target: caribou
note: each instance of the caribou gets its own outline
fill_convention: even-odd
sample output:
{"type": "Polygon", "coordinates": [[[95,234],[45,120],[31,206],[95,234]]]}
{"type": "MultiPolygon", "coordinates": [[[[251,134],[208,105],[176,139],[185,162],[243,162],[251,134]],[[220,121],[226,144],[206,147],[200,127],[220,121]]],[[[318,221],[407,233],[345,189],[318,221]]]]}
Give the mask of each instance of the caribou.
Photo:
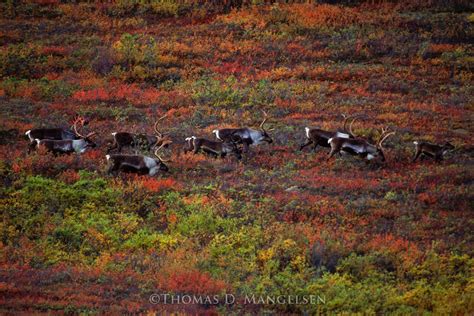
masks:
{"type": "Polygon", "coordinates": [[[119,132],[113,132],[112,135],[114,139],[112,146],[106,151],[109,152],[116,149],[120,154],[123,147],[131,147],[136,149],[140,148],[149,151],[154,147],[159,146],[164,143],[169,144],[170,139],[159,131],[157,127],[158,123],[168,115],[164,115],[155,122],[154,127],[155,135],[143,134],[144,133],[119,132]]]}
{"type": "Polygon", "coordinates": [[[46,151],[51,152],[56,155],[59,154],[67,154],[75,152],[79,154],[85,152],[89,148],[93,148],[97,146],[95,142],[90,138],[97,133],[92,132],[84,136],[77,131],[77,121],[73,126],[74,134],[80,138],[78,139],[57,140],[51,139],[35,139],[33,143],[34,147],[38,148],[44,148],[46,151]]]}
{"type": "Polygon", "coordinates": [[[161,144],[154,152],[155,158],[147,156],[142,155],[120,154],[107,154],[106,158],[110,165],[106,173],[115,174],[119,172],[132,173],[137,173],[135,174],[154,176],[160,171],[166,172],[169,170],[165,162],[170,160],[165,160],[158,155],[158,152],[165,146],[172,142],[168,140],[161,144]]]}
{"type": "Polygon", "coordinates": [[[371,144],[366,140],[359,138],[356,139],[352,138],[348,138],[334,137],[329,139],[328,142],[331,148],[331,150],[327,159],[329,160],[331,158],[337,153],[341,153],[341,151],[352,155],[357,155],[366,158],[367,160],[371,160],[379,156],[382,162],[386,160],[384,152],[383,143],[387,138],[396,132],[390,132],[386,129],[383,128],[378,141],[377,141],[376,145],[371,144]]]}
{"type": "Polygon", "coordinates": [[[228,154],[233,154],[236,158],[240,160],[242,158],[240,149],[237,144],[239,140],[237,136],[232,136],[232,141],[228,142],[229,141],[222,142],[218,141],[214,141],[203,138],[199,138],[195,136],[192,136],[185,139],[186,145],[185,152],[189,151],[193,151],[195,154],[201,151],[214,156],[223,158],[228,154]]]}
{"type": "Polygon", "coordinates": [[[442,145],[433,144],[428,142],[420,141],[413,141],[414,145],[416,146],[416,150],[415,155],[412,162],[415,162],[421,155],[421,160],[426,156],[433,158],[438,162],[441,161],[446,153],[455,149],[455,147],[451,143],[447,142],[442,145]]]}
{"type": "Polygon", "coordinates": [[[26,131],[25,134],[33,144],[37,139],[44,140],[42,139],[57,140],[73,140],[80,139],[80,136],[76,134],[73,129],[79,122],[83,126],[87,125],[90,122],[85,118],[81,116],[77,115],[74,119],[70,128],[37,128],[26,131]]]}
{"type": "Polygon", "coordinates": [[[243,144],[244,152],[248,152],[249,146],[252,145],[258,145],[263,142],[272,143],[273,141],[264,127],[268,117],[266,113],[263,110],[264,118],[260,125],[258,130],[247,127],[241,128],[233,128],[217,129],[213,130],[214,135],[215,133],[216,138],[224,142],[232,142],[234,137],[238,137],[239,141],[238,142],[243,144]]]}
{"type": "Polygon", "coordinates": [[[302,150],[309,145],[313,144],[313,150],[316,150],[318,145],[320,146],[329,148],[330,144],[328,143],[329,139],[336,137],[343,138],[356,138],[352,130],[352,126],[359,117],[359,115],[351,116],[347,116],[343,114],[344,119],[343,130],[339,130],[334,132],[330,131],[323,130],[318,128],[305,127],[306,142],[300,146],[299,150],[302,150]],[[347,128],[347,121],[352,118],[353,119],[349,126],[349,131],[347,128]]]}

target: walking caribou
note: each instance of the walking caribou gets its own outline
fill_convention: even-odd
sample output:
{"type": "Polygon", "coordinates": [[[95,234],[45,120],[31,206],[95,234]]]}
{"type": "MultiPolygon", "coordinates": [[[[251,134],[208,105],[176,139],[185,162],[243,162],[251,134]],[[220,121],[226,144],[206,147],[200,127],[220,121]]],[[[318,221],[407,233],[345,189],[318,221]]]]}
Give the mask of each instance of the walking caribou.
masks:
{"type": "Polygon", "coordinates": [[[29,138],[30,142],[35,142],[36,138],[41,140],[45,139],[56,140],[71,140],[80,139],[80,136],[76,134],[76,133],[73,129],[78,123],[82,126],[88,125],[89,121],[85,118],[81,116],[77,115],[74,119],[70,128],[36,128],[26,131],[25,135],[29,138]]]}
{"type": "Polygon", "coordinates": [[[46,151],[54,153],[55,155],[60,154],[66,154],[75,152],[78,153],[84,153],[88,148],[92,148],[96,147],[96,143],[90,138],[97,133],[91,132],[85,136],[81,134],[77,131],[77,121],[73,126],[73,130],[75,134],[80,139],[68,139],[64,140],[48,139],[35,139],[33,143],[35,148],[42,148],[46,149],[46,151]]]}
{"type": "Polygon", "coordinates": [[[299,149],[301,150],[308,146],[312,144],[313,146],[313,150],[316,150],[317,146],[327,147],[329,148],[330,146],[328,142],[329,139],[334,137],[345,138],[356,138],[352,130],[352,126],[359,117],[359,115],[347,116],[343,114],[344,119],[343,130],[333,131],[327,131],[322,129],[306,127],[305,129],[306,143],[302,144],[299,149]],[[347,121],[352,118],[352,121],[349,126],[349,131],[347,128],[347,121]]]}
{"type": "Polygon", "coordinates": [[[203,138],[199,138],[194,136],[192,136],[185,139],[186,143],[186,147],[184,151],[192,151],[196,154],[200,151],[210,154],[216,157],[218,156],[222,158],[229,154],[233,154],[238,159],[242,158],[240,149],[237,143],[239,141],[238,137],[234,136],[232,141],[228,142],[228,141],[223,142],[219,141],[214,141],[203,138]]]}
{"type": "Polygon", "coordinates": [[[441,161],[446,153],[455,149],[455,147],[450,143],[448,142],[442,145],[433,144],[428,142],[420,141],[414,141],[416,148],[416,152],[414,157],[412,161],[415,162],[422,154],[422,160],[424,156],[433,157],[437,162],[441,161]]]}
{"type": "Polygon", "coordinates": [[[329,155],[328,160],[332,157],[337,153],[341,153],[341,151],[353,155],[357,155],[366,158],[367,160],[371,160],[378,157],[384,162],[386,160],[384,152],[383,143],[387,138],[396,132],[390,132],[386,129],[383,128],[380,136],[378,141],[376,145],[370,144],[367,140],[359,138],[355,139],[353,138],[349,138],[333,137],[328,140],[329,145],[330,143],[331,151],[329,155]]]}
{"type": "Polygon", "coordinates": [[[241,128],[230,128],[218,129],[212,130],[218,140],[226,142],[232,142],[234,137],[238,137],[239,143],[243,143],[243,151],[248,153],[249,145],[258,145],[264,142],[270,143],[274,142],[264,127],[268,117],[265,111],[263,110],[264,118],[259,127],[259,130],[247,127],[241,128]]]}
{"type": "Polygon", "coordinates": [[[165,160],[158,155],[158,152],[165,146],[171,143],[170,139],[161,144],[154,152],[155,158],[143,155],[123,154],[107,154],[106,158],[110,165],[107,172],[112,174],[116,174],[118,172],[134,173],[142,175],[148,175],[152,176],[156,175],[160,171],[167,172],[169,169],[165,163],[169,160],[165,160]]]}
{"type": "Polygon", "coordinates": [[[79,123],[83,127],[89,123],[89,120],[81,116],[76,115],[73,120],[70,128],[36,128],[26,131],[25,134],[30,140],[30,145],[27,152],[31,152],[37,145],[37,140],[49,139],[50,140],[76,140],[81,138],[74,132],[73,127],[79,123]]]}
{"type": "Polygon", "coordinates": [[[157,127],[158,123],[168,115],[164,115],[155,122],[154,126],[154,130],[155,134],[153,135],[141,133],[121,132],[113,132],[112,135],[114,139],[114,144],[106,151],[109,152],[116,149],[120,154],[123,147],[131,147],[137,149],[139,148],[148,151],[157,146],[161,146],[162,143],[168,143],[170,139],[159,131],[157,127]]]}

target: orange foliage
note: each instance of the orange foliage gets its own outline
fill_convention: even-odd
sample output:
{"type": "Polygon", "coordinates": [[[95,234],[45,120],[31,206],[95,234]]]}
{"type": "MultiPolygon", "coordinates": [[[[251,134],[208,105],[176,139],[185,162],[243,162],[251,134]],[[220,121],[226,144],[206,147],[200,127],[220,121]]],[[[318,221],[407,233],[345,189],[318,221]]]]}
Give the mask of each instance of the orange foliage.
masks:
{"type": "Polygon", "coordinates": [[[126,101],[132,104],[137,105],[168,104],[173,107],[180,106],[184,104],[189,103],[186,96],[177,91],[163,91],[151,87],[142,89],[141,87],[136,84],[120,84],[116,83],[106,87],[99,87],[91,89],[77,91],[73,94],[72,98],[77,101],[89,103],[96,102],[109,102],[126,101]]]}
{"type": "Polygon", "coordinates": [[[108,91],[106,89],[102,88],[98,88],[94,89],[85,91],[77,91],[73,94],[72,98],[75,100],[83,102],[102,101],[106,101],[110,99],[110,95],[108,91]]]}
{"type": "Polygon", "coordinates": [[[43,47],[41,51],[41,54],[46,55],[61,56],[65,56],[69,54],[70,50],[70,49],[60,46],[45,46],[47,47],[43,47]]]}
{"type": "Polygon", "coordinates": [[[49,80],[58,80],[61,76],[61,74],[56,72],[50,72],[46,74],[43,76],[49,80]]]}
{"type": "Polygon", "coordinates": [[[424,192],[425,193],[422,193],[418,194],[418,199],[419,201],[428,205],[431,205],[436,203],[437,201],[437,199],[435,195],[424,192]]]}
{"type": "Polygon", "coordinates": [[[165,278],[158,281],[158,288],[164,289],[170,292],[175,292],[195,294],[202,294],[209,295],[221,293],[230,287],[223,281],[213,279],[208,273],[204,273],[197,270],[190,270],[186,271],[176,271],[172,272],[165,278]]]}
{"type": "Polygon", "coordinates": [[[15,96],[22,97],[31,100],[36,101],[40,100],[41,96],[40,90],[38,86],[34,85],[22,85],[18,90],[15,96]]]}
{"type": "Polygon", "coordinates": [[[345,7],[326,4],[315,6],[308,4],[306,5],[292,5],[288,6],[288,11],[292,13],[296,18],[299,24],[306,27],[325,26],[334,27],[360,23],[363,19],[356,9],[345,7]]]}
{"type": "Polygon", "coordinates": [[[80,176],[78,172],[74,170],[66,170],[59,175],[59,179],[64,182],[70,184],[77,182],[79,179],[80,181],[80,176]]]}
{"type": "Polygon", "coordinates": [[[436,53],[442,53],[446,52],[453,51],[456,49],[456,45],[448,44],[439,44],[431,43],[429,49],[430,51],[436,53]]]}
{"type": "Polygon", "coordinates": [[[364,247],[368,250],[375,251],[379,251],[400,255],[404,259],[402,263],[406,266],[411,264],[415,261],[420,257],[422,253],[416,244],[400,237],[395,236],[391,234],[385,234],[383,235],[377,235],[367,242],[364,247]]]}
{"type": "Polygon", "coordinates": [[[83,158],[87,160],[91,160],[96,161],[100,160],[104,158],[104,155],[102,151],[97,149],[93,150],[89,149],[83,154],[82,155],[83,158]]]}
{"type": "Polygon", "coordinates": [[[174,180],[170,178],[164,179],[158,179],[149,177],[145,177],[141,182],[141,185],[149,191],[152,192],[160,192],[167,189],[177,189],[179,188],[179,184],[174,180]]]}

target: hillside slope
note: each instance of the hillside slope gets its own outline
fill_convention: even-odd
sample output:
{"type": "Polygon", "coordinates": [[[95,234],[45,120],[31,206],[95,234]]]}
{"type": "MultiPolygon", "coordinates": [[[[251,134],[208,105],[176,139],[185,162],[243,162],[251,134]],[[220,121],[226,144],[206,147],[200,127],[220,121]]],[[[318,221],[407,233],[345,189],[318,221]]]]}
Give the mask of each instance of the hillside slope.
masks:
{"type": "Polygon", "coordinates": [[[0,312],[5,313],[145,313],[149,312],[218,313],[305,313],[421,314],[466,315],[474,312],[473,209],[473,14],[468,2],[457,1],[458,6],[383,5],[280,4],[231,6],[198,5],[196,1],[169,2],[121,1],[106,4],[23,1],[19,4],[0,3],[0,200],[0,312]],[[107,174],[106,152],[115,131],[152,132],[155,119],[167,115],[158,127],[174,141],[161,155],[170,159],[168,172],[155,177],[107,174]],[[375,141],[384,126],[397,133],[386,141],[386,164],[344,155],[327,161],[328,148],[297,150],[305,140],[305,126],[334,130],[342,127],[343,115],[364,114],[353,126],[355,134],[375,141]],[[268,113],[273,143],[252,147],[240,162],[233,157],[217,159],[201,154],[183,153],[186,136],[213,137],[214,128],[259,125],[263,118],[262,110],[268,113]],[[68,126],[75,113],[91,119],[85,131],[95,131],[98,146],[81,155],[55,156],[39,150],[28,154],[28,140],[24,133],[34,127],[68,126]],[[442,144],[448,140],[457,148],[438,163],[429,158],[412,164],[416,139],[442,144]],[[219,296],[219,303],[160,303],[149,298],[153,294],[219,296]],[[297,304],[287,300],[289,296],[319,296],[316,304],[297,304]],[[287,297],[283,303],[245,301],[248,296],[287,297]],[[225,293],[235,296],[235,304],[224,304],[225,293]]]}

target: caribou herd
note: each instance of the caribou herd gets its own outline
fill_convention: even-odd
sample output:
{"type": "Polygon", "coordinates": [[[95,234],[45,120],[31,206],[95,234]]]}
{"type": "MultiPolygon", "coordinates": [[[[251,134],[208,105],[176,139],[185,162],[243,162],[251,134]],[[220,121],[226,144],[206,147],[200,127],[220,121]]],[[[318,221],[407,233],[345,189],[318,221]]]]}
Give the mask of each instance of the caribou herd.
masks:
{"type": "MultiPolygon", "coordinates": [[[[160,157],[159,151],[173,143],[172,138],[158,131],[158,124],[167,116],[165,115],[157,120],[154,125],[154,134],[135,133],[123,131],[111,133],[114,142],[107,150],[106,159],[109,165],[107,172],[111,174],[123,172],[154,176],[161,171],[168,172],[167,161],[160,157]],[[139,154],[140,151],[153,151],[155,157],[139,154]],[[124,148],[133,149],[134,153],[121,153],[124,148]]],[[[307,127],[305,129],[306,142],[299,147],[300,151],[311,144],[314,151],[319,146],[329,148],[328,160],[337,154],[347,154],[360,157],[369,161],[375,159],[385,162],[386,158],[382,144],[387,138],[396,133],[383,127],[378,139],[375,143],[366,138],[356,136],[353,131],[352,126],[361,115],[344,116],[343,128],[333,131],[307,127]]],[[[264,118],[258,129],[246,127],[216,129],[212,131],[216,140],[193,136],[185,138],[184,152],[203,153],[216,157],[224,157],[231,154],[240,160],[243,153],[248,153],[251,145],[258,145],[265,142],[271,144],[273,140],[264,126],[268,118],[267,114],[263,112],[264,118]]],[[[56,155],[60,154],[75,153],[79,154],[83,153],[89,148],[93,148],[98,145],[93,141],[94,132],[84,135],[81,130],[90,122],[83,117],[76,115],[70,128],[38,128],[29,130],[24,134],[30,139],[29,151],[41,148],[56,155]]],[[[419,158],[430,157],[440,162],[446,153],[454,149],[453,145],[448,142],[442,145],[434,144],[422,141],[414,141],[416,151],[413,162],[419,158]]]]}

